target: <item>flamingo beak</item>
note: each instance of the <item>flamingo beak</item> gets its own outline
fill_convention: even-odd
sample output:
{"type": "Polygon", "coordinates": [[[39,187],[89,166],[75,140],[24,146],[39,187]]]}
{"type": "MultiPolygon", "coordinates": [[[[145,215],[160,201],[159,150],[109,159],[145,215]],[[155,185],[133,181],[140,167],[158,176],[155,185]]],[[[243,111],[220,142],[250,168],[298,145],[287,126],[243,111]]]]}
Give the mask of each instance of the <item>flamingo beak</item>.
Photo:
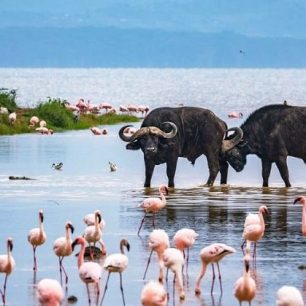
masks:
{"type": "Polygon", "coordinates": [[[72,235],[74,232],[74,226],[73,225],[69,223],[68,226],[71,230],[72,235]]]}
{"type": "Polygon", "coordinates": [[[299,197],[295,199],[293,203],[294,204],[298,203],[301,199],[301,197],[299,197]]]}
{"type": "Polygon", "coordinates": [[[76,238],[71,245],[72,249],[73,252],[75,247],[78,243],[78,241],[76,238]]]}
{"type": "Polygon", "coordinates": [[[44,220],[44,216],[42,212],[39,212],[39,217],[41,222],[45,221],[44,220]]]}
{"type": "Polygon", "coordinates": [[[98,221],[99,225],[101,222],[102,218],[100,213],[97,213],[98,221]]]}
{"type": "Polygon", "coordinates": [[[250,269],[250,264],[248,259],[245,259],[245,267],[247,273],[250,269]]]}

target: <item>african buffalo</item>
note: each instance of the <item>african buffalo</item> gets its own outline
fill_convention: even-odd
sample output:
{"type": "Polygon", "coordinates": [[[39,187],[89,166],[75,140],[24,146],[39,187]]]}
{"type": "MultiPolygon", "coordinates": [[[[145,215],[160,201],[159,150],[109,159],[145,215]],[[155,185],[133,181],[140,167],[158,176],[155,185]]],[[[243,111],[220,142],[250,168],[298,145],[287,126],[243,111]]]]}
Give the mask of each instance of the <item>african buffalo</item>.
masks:
{"type": "Polygon", "coordinates": [[[168,187],[174,187],[174,179],[178,157],[186,157],[193,165],[196,159],[203,154],[207,157],[209,172],[209,177],[206,184],[208,186],[212,186],[219,170],[221,174],[221,184],[226,184],[227,180],[228,163],[222,159],[224,152],[234,147],[240,141],[241,137],[238,132],[236,136],[229,140],[224,140],[224,136],[227,129],[226,123],[220,119],[211,111],[203,108],[191,107],[180,107],[176,108],[162,107],[153,110],[147,115],[142,124],[140,129],[135,132],[132,136],[127,136],[123,131],[131,125],[121,127],[119,134],[120,138],[124,141],[128,142],[126,149],[135,150],[141,149],[144,153],[145,171],[145,187],[150,187],[151,180],[155,165],[166,163],[167,165],[168,187]]]}
{"type": "Polygon", "coordinates": [[[267,188],[272,164],[274,161],[287,188],[291,187],[287,164],[287,156],[291,156],[303,159],[306,163],[306,107],[301,107],[285,105],[267,105],[253,112],[241,126],[243,134],[243,139],[232,149],[226,152],[226,159],[237,172],[242,171],[246,163],[246,156],[249,154],[255,154],[262,160],[262,168],[263,186],[267,188]]]}

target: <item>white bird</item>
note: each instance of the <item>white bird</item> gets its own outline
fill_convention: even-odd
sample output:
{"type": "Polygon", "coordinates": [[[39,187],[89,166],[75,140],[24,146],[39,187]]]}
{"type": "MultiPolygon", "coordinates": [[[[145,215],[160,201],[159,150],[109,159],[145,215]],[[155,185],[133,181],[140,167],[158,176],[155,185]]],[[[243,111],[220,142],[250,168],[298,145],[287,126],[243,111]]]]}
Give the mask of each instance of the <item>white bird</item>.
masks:
{"type": "Polygon", "coordinates": [[[110,170],[111,172],[115,172],[118,168],[117,165],[109,161],[110,170]]]}
{"type": "Polygon", "coordinates": [[[164,251],[163,255],[163,259],[165,266],[173,272],[178,283],[179,288],[180,292],[180,298],[181,300],[185,299],[185,294],[183,284],[183,276],[182,272],[185,261],[183,255],[181,251],[175,248],[169,248],[164,251]]]}
{"type": "Polygon", "coordinates": [[[215,277],[214,265],[216,262],[217,266],[219,275],[219,280],[221,292],[222,295],[222,286],[221,275],[219,265],[219,261],[223,259],[225,256],[233,253],[237,251],[233,248],[225,244],[221,243],[214,243],[204,248],[203,248],[200,253],[201,263],[202,263],[200,272],[196,281],[195,292],[195,294],[200,294],[201,292],[200,287],[200,283],[205,274],[208,265],[211,264],[212,266],[213,276],[211,288],[211,295],[213,292],[214,283],[215,277]]]}
{"type": "Polygon", "coordinates": [[[97,209],[94,213],[90,213],[85,215],[83,219],[84,223],[88,226],[95,225],[95,214],[96,212],[100,213],[101,217],[100,227],[102,231],[105,228],[106,224],[105,220],[102,217],[102,215],[100,211],[98,210],[97,209]]]}
{"type": "Polygon", "coordinates": [[[67,274],[63,265],[63,260],[65,256],[67,256],[71,255],[72,251],[72,245],[71,247],[72,242],[71,235],[74,231],[74,227],[70,221],[67,221],[65,225],[65,237],[60,237],[55,240],[53,245],[53,249],[56,255],[58,256],[59,260],[59,265],[61,280],[62,278],[62,269],[66,277],[65,280],[66,284],[68,282],[68,278],[67,274]]]}
{"type": "Polygon", "coordinates": [[[34,228],[30,230],[27,237],[30,244],[32,245],[33,249],[33,253],[34,263],[33,270],[36,271],[37,271],[36,249],[38,247],[37,246],[41,245],[45,242],[47,237],[45,232],[44,229],[43,223],[44,219],[44,215],[42,210],[39,210],[38,214],[39,220],[39,226],[38,228],[34,228]]]}
{"type": "Polygon", "coordinates": [[[143,306],[166,306],[168,301],[167,294],[163,286],[163,285],[158,282],[154,281],[151,281],[145,285],[142,290],[141,295],[141,302],[143,306]]]}
{"type": "MultiPolygon", "coordinates": [[[[96,210],[94,214],[94,221],[95,219],[94,225],[90,225],[85,228],[84,235],[83,235],[85,239],[88,243],[91,248],[92,243],[95,248],[95,244],[102,239],[102,231],[100,225],[102,218],[101,219],[101,214],[99,210],[96,210]]],[[[93,254],[91,249],[90,255],[91,253],[91,259],[93,259],[93,254]]]]}
{"type": "Polygon", "coordinates": [[[301,292],[296,288],[292,286],[283,286],[277,291],[276,296],[277,297],[276,304],[278,306],[304,306],[303,298],[301,292]]]}
{"type": "Polygon", "coordinates": [[[127,268],[128,264],[128,258],[125,254],[124,252],[124,248],[125,246],[128,252],[130,250],[130,246],[129,242],[125,239],[120,240],[120,249],[121,253],[118,253],[112,254],[106,257],[104,264],[104,269],[108,271],[108,275],[106,283],[104,290],[103,296],[101,301],[101,305],[102,305],[105,295],[107,288],[108,283],[110,276],[110,274],[114,272],[119,273],[120,277],[120,287],[122,295],[123,303],[123,305],[125,305],[125,301],[122,282],[122,272],[127,268]]]}
{"type": "Polygon", "coordinates": [[[61,170],[63,166],[63,163],[61,162],[57,163],[53,163],[51,167],[52,168],[54,168],[56,170],[61,170]]]}
{"type": "Polygon", "coordinates": [[[242,301],[247,301],[251,306],[251,302],[254,298],[256,294],[256,284],[253,278],[251,277],[250,272],[250,241],[247,241],[246,252],[244,258],[244,267],[243,276],[238,279],[235,283],[234,288],[234,293],[235,297],[239,300],[240,306],[242,301]]]}
{"type": "Polygon", "coordinates": [[[90,305],[91,302],[88,284],[90,283],[94,283],[96,287],[97,295],[97,302],[98,302],[100,291],[100,281],[102,273],[101,268],[101,267],[98,263],[94,262],[84,262],[85,245],[86,243],[85,239],[81,236],[79,236],[73,241],[72,246],[72,250],[75,250],[74,249],[77,244],[81,245],[81,249],[78,255],[78,263],[79,275],[81,279],[86,285],[88,297],[88,301],[90,305]]]}
{"type": "Polygon", "coordinates": [[[60,284],[57,280],[53,279],[49,279],[45,278],[47,279],[43,279],[37,284],[36,293],[38,300],[41,305],[42,306],[59,306],[61,303],[64,297],[64,293],[62,288],[60,284]]]}
{"type": "Polygon", "coordinates": [[[10,113],[8,117],[9,118],[9,122],[12,124],[14,124],[16,122],[17,116],[15,112],[11,113],[10,113]]]}
{"type": "Polygon", "coordinates": [[[15,261],[11,254],[13,247],[13,240],[10,236],[7,240],[7,254],[4,254],[0,255],[0,273],[5,273],[5,278],[3,288],[3,290],[0,290],[0,291],[2,298],[3,303],[5,306],[6,290],[7,279],[14,269],[15,265],[15,261]]]}

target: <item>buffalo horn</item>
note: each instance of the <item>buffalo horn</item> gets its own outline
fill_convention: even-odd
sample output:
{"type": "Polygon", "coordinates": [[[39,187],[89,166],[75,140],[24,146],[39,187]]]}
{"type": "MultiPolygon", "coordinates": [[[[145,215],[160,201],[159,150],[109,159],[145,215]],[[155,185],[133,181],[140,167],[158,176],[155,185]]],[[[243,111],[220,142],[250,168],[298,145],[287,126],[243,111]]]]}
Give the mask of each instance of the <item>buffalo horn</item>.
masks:
{"type": "Polygon", "coordinates": [[[238,127],[234,127],[227,130],[226,132],[235,131],[235,134],[233,138],[229,140],[223,140],[222,148],[223,152],[225,152],[233,148],[242,140],[243,136],[243,131],[242,129],[238,127]]]}
{"type": "Polygon", "coordinates": [[[128,136],[124,134],[124,130],[128,127],[132,126],[130,125],[124,126],[120,129],[119,134],[119,135],[122,140],[127,142],[131,142],[139,138],[144,135],[150,134],[166,138],[172,138],[176,135],[177,131],[177,128],[175,124],[171,122],[164,122],[163,124],[167,123],[171,125],[172,129],[173,130],[168,133],[167,133],[156,127],[155,126],[143,127],[137,130],[133,135],[129,136],[128,136]]]}

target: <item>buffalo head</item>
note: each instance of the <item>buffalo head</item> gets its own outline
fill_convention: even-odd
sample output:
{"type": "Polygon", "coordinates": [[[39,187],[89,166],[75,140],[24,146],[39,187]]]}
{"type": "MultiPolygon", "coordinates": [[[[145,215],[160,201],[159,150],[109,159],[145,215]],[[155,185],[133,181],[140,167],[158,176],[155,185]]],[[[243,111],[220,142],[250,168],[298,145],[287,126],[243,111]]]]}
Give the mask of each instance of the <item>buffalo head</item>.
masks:
{"type": "Polygon", "coordinates": [[[166,126],[164,127],[169,130],[169,125],[171,129],[169,132],[164,131],[159,128],[155,126],[142,127],[136,131],[133,135],[129,136],[125,135],[124,130],[131,125],[124,126],[120,129],[119,133],[119,137],[124,141],[129,142],[126,147],[127,149],[134,150],[142,149],[143,152],[146,157],[154,157],[157,153],[159,148],[168,145],[164,140],[170,139],[176,136],[177,132],[177,126],[172,122],[165,122],[161,124],[166,126]]]}
{"type": "Polygon", "coordinates": [[[238,172],[242,171],[247,161],[246,156],[248,153],[248,146],[247,142],[243,140],[243,133],[242,129],[238,128],[232,128],[227,131],[235,131],[235,133],[234,134],[230,136],[228,140],[224,140],[224,143],[228,141],[233,143],[235,145],[233,146],[228,146],[229,150],[224,150],[225,152],[225,157],[226,159],[233,168],[238,172]]]}

